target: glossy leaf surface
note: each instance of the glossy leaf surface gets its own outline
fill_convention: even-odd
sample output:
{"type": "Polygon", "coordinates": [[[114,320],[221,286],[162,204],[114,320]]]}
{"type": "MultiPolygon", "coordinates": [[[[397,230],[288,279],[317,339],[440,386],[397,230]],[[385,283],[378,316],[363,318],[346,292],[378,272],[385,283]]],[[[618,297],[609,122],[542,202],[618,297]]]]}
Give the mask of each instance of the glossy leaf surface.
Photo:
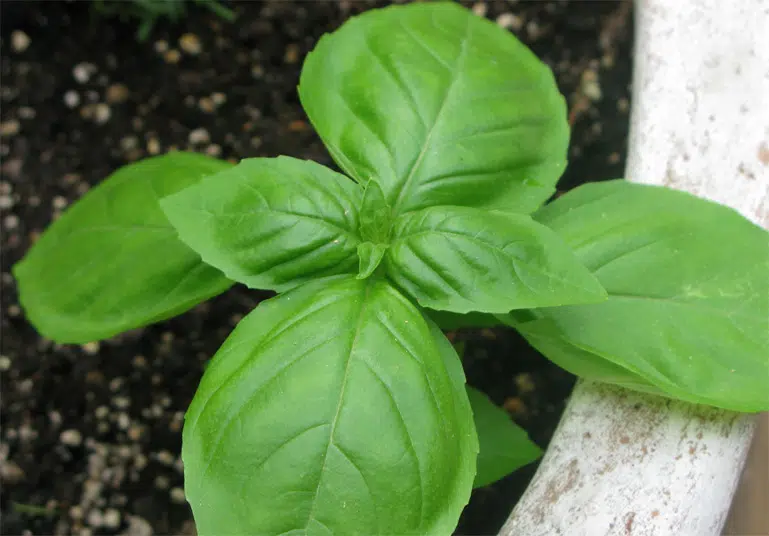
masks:
{"type": "Polygon", "coordinates": [[[192,153],[170,153],[122,167],[86,194],[55,220],[12,271],[18,282],[20,301],[28,318],[44,336],[63,343],[81,343],[110,337],[119,333],[180,314],[196,304],[225,290],[232,284],[221,272],[202,262],[200,256],[181,242],[160,208],[160,199],[196,183],[204,177],[230,167],[228,163],[192,153]]]}
{"type": "Polygon", "coordinates": [[[392,220],[391,209],[387,203],[384,193],[378,183],[372,180],[368,184],[365,189],[360,210],[360,236],[364,240],[382,244],[389,242],[392,220]]]}
{"type": "Polygon", "coordinates": [[[209,365],[186,418],[183,445],[186,489],[200,535],[239,534],[450,534],[469,496],[475,471],[477,440],[459,359],[448,341],[411,303],[386,282],[342,276],[309,283],[261,304],[239,324],[209,365]]]}
{"type": "Polygon", "coordinates": [[[532,346],[544,355],[564,369],[576,375],[596,381],[614,384],[633,390],[655,394],[663,395],[664,391],[654,386],[633,371],[609,360],[600,358],[588,349],[580,348],[575,341],[571,340],[560,332],[558,326],[551,318],[543,317],[522,324],[518,323],[514,324],[532,346]]]}
{"type": "Polygon", "coordinates": [[[339,166],[362,184],[376,177],[396,215],[434,205],[457,205],[495,208],[526,213],[533,211],[554,192],[554,186],[565,166],[568,135],[565,103],[557,88],[550,70],[510,33],[454,3],[427,3],[389,7],[352,18],[333,34],[324,36],[304,63],[299,90],[301,101],[310,119],[339,166]]]}
{"type": "Polygon", "coordinates": [[[369,242],[363,242],[358,245],[359,269],[359,274],[357,278],[364,279],[370,276],[379,266],[388,246],[381,244],[376,244],[369,242]]]}
{"type": "Polygon", "coordinates": [[[198,252],[206,262],[220,269],[231,278],[253,288],[283,290],[296,286],[306,280],[341,273],[358,271],[358,208],[361,198],[361,189],[347,178],[313,162],[284,157],[246,159],[236,166],[163,201],[162,206],[183,241],[198,252]]]}
{"type": "Polygon", "coordinates": [[[526,432],[515,423],[505,411],[497,406],[483,393],[471,387],[466,387],[472,409],[479,442],[479,452],[477,462],[477,471],[473,487],[483,487],[492,483],[539,458],[542,453],[541,449],[530,440],[526,432]]]}
{"type": "Polygon", "coordinates": [[[524,215],[484,211],[472,208],[443,206],[425,209],[402,216],[395,222],[393,242],[385,255],[384,263],[389,277],[416,298],[421,305],[429,308],[460,313],[472,312],[503,313],[519,308],[542,307],[603,300],[606,294],[596,280],[555,233],[524,215]]]}
{"type": "Polygon", "coordinates": [[[638,384],[639,390],[659,390],[675,398],[743,411],[769,410],[766,380],[769,374],[769,234],[730,209],[685,193],[658,187],[614,181],[581,186],[540,211],[535,218],[558,232],[607,289],[610,298],[604,303],[534,311],[543,320],[517,327],[544,355],[576,374],[618,384],[638,384]]]}

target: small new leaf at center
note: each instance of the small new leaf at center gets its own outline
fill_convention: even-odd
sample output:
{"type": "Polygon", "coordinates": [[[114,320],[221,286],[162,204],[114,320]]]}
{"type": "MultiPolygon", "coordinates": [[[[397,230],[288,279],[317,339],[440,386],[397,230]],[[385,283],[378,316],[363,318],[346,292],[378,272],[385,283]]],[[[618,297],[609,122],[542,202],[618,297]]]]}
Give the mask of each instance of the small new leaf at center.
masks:
{"type": "Polygon", "coordinates": [[[389,242],[392,220],[391,209],[386,200],[382,188],[376,181],[372,179],[367,183],[363,196],[359,219],[359,234],[364,241],[369,241],[375,243],[385,244],[389,242]]]}
{"type": "Polygon", "coordinates": [[[358,245],[357,250],[359,261],[359,270],[358,279],[364,279],[369,277],[376,269],[380,264],[383,257],[388,247],[386,244],[377,244],[370,242],[363,242],[358,245]]]}

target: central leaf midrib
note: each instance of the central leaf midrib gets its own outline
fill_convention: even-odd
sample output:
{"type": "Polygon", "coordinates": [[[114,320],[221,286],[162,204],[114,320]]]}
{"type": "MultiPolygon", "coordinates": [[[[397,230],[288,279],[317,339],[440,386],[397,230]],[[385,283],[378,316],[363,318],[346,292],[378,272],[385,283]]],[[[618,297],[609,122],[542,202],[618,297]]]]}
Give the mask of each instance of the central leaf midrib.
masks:
{"type": "Polygon", "coordinates": [[[262,214],[266,213],[282,215],[296,218],[302,220],[307,220],[333,229],[356,240],[359,239],[355,231],[345,227],[335,222],[316,216],[282,210],[270,209],[255,209],[242,212],[229,212],[224,215],[217,215],[204,211],[211,216],[219,218],[225,217],[238,218],[246,217],[253,214],[262,214]]]}
{"type": "Polygon", "coordinates": [[[472,24],[468,21],[465,29],[465,33],[462,40],[460,53],[451,73],[452,78],[443,96],[440,106],[433,122],[428,132],[419,154],[409,172],[399,188],[393,204],[393,213],[398,214],[401,208],[405,193],[410,189],[411,183],[419,168],[423,159],[427,153],[433,135],[441,119],[454,87],[459,77],[459,73],[465,57],[472,24]]]}
{"type": "Polygon", "coordinates": [[[318,483],[316,487],[311,508],[304,529],[307,530],[311,520],[318,521],[315,517],[319,493],[325,474],[329,451],[334,443],[334,435],[344,399],[344,395],[353,354],[356,345],[364,323],[365,314],[369,304],[368,301],[373,284],[371,282],[367,282],[360,308],[357,317],[357,323],[353,337],[351,341],[348,353],[337,405],[334,416],[330,424],[329,437],[324,455],[318,483]]]}

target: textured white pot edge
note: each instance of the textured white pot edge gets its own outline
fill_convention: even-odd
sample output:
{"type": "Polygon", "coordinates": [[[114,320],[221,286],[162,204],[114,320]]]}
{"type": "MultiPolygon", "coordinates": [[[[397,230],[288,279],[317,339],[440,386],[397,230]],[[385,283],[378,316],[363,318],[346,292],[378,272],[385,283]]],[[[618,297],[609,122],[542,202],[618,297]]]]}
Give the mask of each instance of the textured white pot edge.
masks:
{"type": "MultiPolygon", "coordinates": [[[[754,431],[755,417],[635,393],[616,387],[581,381],[576,387],[547,452],[531,484],[500,532],[501,536],[574,536],[635,535],[715,536],[721,533],[754,431]]],[[[634,80],[627,177],[636,182],[666,185],[729,205],[756,223],[769,228],[769,0],[637,0],[636,5],[636,30],[634,80]]]]}

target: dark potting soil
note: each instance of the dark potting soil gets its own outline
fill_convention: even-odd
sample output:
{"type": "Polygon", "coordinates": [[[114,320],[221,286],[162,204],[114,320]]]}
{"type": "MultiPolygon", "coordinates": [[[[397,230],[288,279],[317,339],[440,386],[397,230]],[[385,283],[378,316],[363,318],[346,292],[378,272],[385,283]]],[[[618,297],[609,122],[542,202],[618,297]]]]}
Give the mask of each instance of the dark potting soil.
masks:
{"type": "MultiPolygon", "coordinates": [[[[2,427],[0,447],[2,534],[193,534],[192,515],[184,500],[180,451],[182,418],[199,382],[204,364],[241,318],[269,294],[237,287],[179,317],[102,342],[78,346],[55,344],[38,336],[19,307],[10,268],[51,221],[92,186],[124,163],[179,147],[231,159],[282,154],[332,164],[300,107],[295,90],[303,57],[322,34],[338,27],[349,16],[374,6],[366,2],[246,2],[233,4],[239,19],[229,24],[201,8],[193,8],[178,27],[159,22],[148,41],[136,42],[134,25],[92,17],[88,2],[5,2],[1,2],[2,46],[0,223],[2,227],[2,427]]],[[[565,190],[585,181],[620,177],[623,170],[629,105],[631,14],[629,2],[479,2],[467,5],[515,33],[554,69],[561,89],[568,99],[573,130],[569,169],[560,184],[565,190]]],[[[469,383],[484,390],[544,448],[552,435],[574,379],[538,355],[510,329],[464,330],[450,336],[466,342],[465,364],[469,383]]],[[[489,487],[475,491],[457,530],[464,534],[488,534],[496,532],[535,471],[534,464],[489,487]]]]}

